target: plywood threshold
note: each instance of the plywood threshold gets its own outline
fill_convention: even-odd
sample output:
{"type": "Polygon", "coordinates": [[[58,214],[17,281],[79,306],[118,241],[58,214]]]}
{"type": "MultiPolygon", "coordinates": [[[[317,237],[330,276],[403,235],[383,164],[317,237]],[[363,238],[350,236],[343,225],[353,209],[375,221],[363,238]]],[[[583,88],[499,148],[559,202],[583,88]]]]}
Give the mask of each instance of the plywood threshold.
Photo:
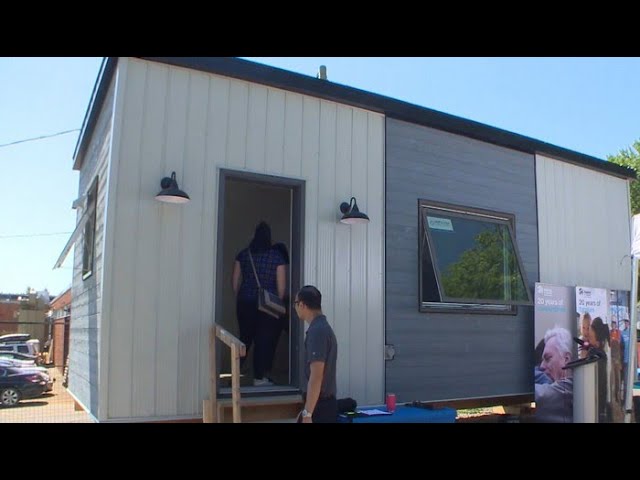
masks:
{"type": "MultiPolygon", "coordinates": [[[[278,405],[297,404],[302,403],[302,397],[299,393],[298,395],[274,395],[250,397],[242,397],[240,400],[240,406],[263,406],[278,405]]],[[[228,398],[223,399],[218,399],[218,406],[231,406],[232,399],[228,398]]]]}

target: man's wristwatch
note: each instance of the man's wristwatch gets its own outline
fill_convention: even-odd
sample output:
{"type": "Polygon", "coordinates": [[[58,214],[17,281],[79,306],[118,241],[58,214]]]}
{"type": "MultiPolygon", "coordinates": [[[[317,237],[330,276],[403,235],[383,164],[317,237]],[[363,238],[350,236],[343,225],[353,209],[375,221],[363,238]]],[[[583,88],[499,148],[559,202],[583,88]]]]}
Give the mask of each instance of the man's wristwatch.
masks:
{"type": "Polygon", "coordinates": [[[307,418],[312,417],[312,413],[306,410],[306,408],[302,410],[301,414],[303,418],[307,418]]]}

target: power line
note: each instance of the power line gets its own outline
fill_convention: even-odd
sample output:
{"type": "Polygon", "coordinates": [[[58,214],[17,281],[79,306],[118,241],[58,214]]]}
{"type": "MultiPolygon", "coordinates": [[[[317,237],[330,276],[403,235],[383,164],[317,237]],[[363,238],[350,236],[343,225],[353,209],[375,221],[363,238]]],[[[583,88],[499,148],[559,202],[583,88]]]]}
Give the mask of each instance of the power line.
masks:
{"type": "Polygon", "coordinates": [[[44,139],[66,134],[74,132],[80,131],[80,129],[71,129],[73,130],[69,130],[60,132],[54,134],[37,137],[26,139],[16,141],[5,144],[0,144],[0,148],[22,143],[44,139]]]}
{"type": "Polygon", "coordinates": [[[57,232],[55,233],[48,233],[30,234],[8,235],[0,235],[0,239],[15,238],[21,238],[40,237],[45,236],[66,235],[71,233],[73,232],[57,232]]]}

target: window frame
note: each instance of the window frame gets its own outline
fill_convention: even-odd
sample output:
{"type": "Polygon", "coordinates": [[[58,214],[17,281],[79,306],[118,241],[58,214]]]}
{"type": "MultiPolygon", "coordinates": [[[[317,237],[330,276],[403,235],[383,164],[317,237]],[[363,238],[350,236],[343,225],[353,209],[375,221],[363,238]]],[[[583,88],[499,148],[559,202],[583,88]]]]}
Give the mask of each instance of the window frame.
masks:
{"type": "Polygon", "coordinates": [[[90,212],[86,223],[84,227],[83,238],[82,277],[83,281],[88,279],[93,275],[95,264],[95,246],[97,210],[98,182],[98,176],[96,176],[87,192],[86,203],[86,211],[90,212]],[[90,254],[85,256],[87,248],[90,248],[90,254]],[[90,240],[88,240],[88,233],[90,233],[90,240]]]}
{"type": "Polygon", "coordinates": [[[419,198],[418,203],[418,224],[419,228],[418,245],[418,271],[419,281],[418,302],[419,312],[442,313],[453,313],[458,312],[488,314],[517,315],[518,306],[533,306],[533,300],[522,260],[516,240],[515,225],[516,217],[513,213],[500,212],[419,198]],[[514,252],[523,281],[528,300],[524,301],[499,303],[478,303],[472,299],[458,299],[454,302],[443,300],[440,291],[440,272],[437,253],[432,246],[433,242],[429,231],[425,225],[425,216],[428,209],[433,210],[441,210],[445,215],[463,218],[479,219],[478,217],[484,218],[497,224],[506,225],[510,234],[514,252]],[[426,246],[431,258],[439,296],[442,299],[438,302],[423,301],[423,250],[426,246]]]}

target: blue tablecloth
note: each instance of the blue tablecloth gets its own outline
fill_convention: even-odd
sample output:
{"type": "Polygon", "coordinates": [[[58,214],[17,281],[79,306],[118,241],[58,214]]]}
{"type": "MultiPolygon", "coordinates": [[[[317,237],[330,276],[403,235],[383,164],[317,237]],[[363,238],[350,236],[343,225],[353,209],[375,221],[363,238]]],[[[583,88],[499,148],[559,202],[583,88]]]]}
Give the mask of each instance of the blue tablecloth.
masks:
{"type": "MultiPolygon", "coordinates": [[[[339,422],[348,423],[454,423],[457,416],[457,410],[450,408],[434,408],[432,409],[399,405],[393,414],[389,415],[355,416],[350,416],[342,414],[339,417],[339,422]]],[[[376,409],[386,411],[386,406],[379,406],[377,407],[363,408],[358,410],[365,410],[376,409]]]]}

